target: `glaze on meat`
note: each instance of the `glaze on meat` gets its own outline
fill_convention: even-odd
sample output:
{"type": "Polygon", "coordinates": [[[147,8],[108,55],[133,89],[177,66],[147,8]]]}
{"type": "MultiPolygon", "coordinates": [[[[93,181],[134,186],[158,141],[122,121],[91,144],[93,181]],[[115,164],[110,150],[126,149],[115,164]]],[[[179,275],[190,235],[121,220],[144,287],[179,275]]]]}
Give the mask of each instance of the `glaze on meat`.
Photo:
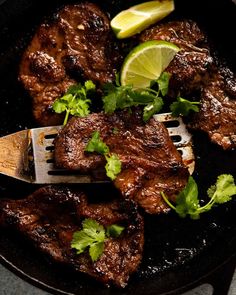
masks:
{"type": "Polygon", "coordinates": [[[118,112],[112,115],[105,115],[104,113],[92,114],[84,118],[72,118],[60,132],[55,141],[55,161],[57,166],[63,168],[71,170],[78,170],[85,173],[93,173],[97,170],[102,170],[104,175],[105,158],[95,153],[89,153],[85,152],[85,148],[94,131],[99,131],[102,139],[109,147],[110,152],[117,154],[122,163],[122,170],[113,183],[120,190],[124,198],[132,199],[145,209],[145,211],[152,214],[168,211],[168,207],[161,197],[160,192],[164,192],[173,199],[185,186],[189,177],[188,170],[184,165],[181,157],[170,138],[167,130],[163,124],[151,118],[146,125],[142,119],[142,113],[136,109],[131,114],[127,111],[118,112]]]}
{"type": "Polygon", "coordinates": [[[177,54],[166,70],[171,74],[170,85],[171,91],[174,93],[172,95],[176,97],[180,91],[181,94],[188,94],[200,88],[205,80],[208,79],[209,74],[209,70],[213,62],[208,46],[206,37],[195,22],[189,20],[184,21],[175,21],[161,24],[146,30],[139,36],[140,42],[144,42],[150,40],[164,40],[176,44],[181,49],[177,54]]]}
{"type": "Polygon", "coordinates": [[[34,116],[38,123],[43,126],[59,124],[62,122],[61,117],[51,111],[51,106],[55,99],[61,97],[71,85],[76,83],[76,81],[91,80],[99,86],[106,82],[110,82],[114,80],[116,71],[119,67],[121,62],[121,57],[111,31],[107,15],[98,8],[95,4],[86,2],[75,5],[68,5],[55,14],[52,20],[44,23],[40,26],[23,56],[20,66],[19,77],[25,88],[29,92],[33,99],[33,110],[34,116]]]}
{"type": "Polygon", "coordinates": [[[199,28],[195,22],[187,20],[185,21],[177,21],[165,23],[153,27],[144,31],[139,37],[141,42],[149,40],[163,40],[175,43],[181,49],[177,54],[166,70],[171,74],[169,95],[172,96],[189,94],[190,97],[197,90],[200,94],[200,100],[201,104],[199,113],[194,114],[193,119],[188,126],[192,129],[203,131],[207,133],[211,141],[219,145],[224,149],[234,149],[236,146],[236,79],[234,74],[215,57],[215,54],[208,44],[206,36],[199,28]]]}
{"type": "Polygon", "coordinates": [[[143,219],[138,212],[136,207],[132,201],[125,200],[113,201],[109,203],[93,204],[89,204],[84,193],[67,188],[60,188],[51,186],[47,186],[39,189],[27,198],[20,200],[0,200],[0,226],[8,227],[17,229],[33,242],[35,246],[45,253],[51,256],[57,262],[71,265],[75,270],[86,273],[107,285],[113,284],[119,287],[125,287],[131,274],[136,271],[138,266],[141,262],[144,242],[144,230],[143,219]],[[105,242],[104,252],[96,262],[92,261],[87,251],[79,255],[71,247],[71,241],[74,232],[81,229],[81,222],[86,218],[90,218],[94,219],[105,227],[114,224],[120,224],[126,228],[118,238],[108,238],[105,242]]]}
{"type": "Polygon", "coordinates": [[[220,66],[213,71],[211,78],[207,84],[201,89],[201,105],[199,113],[194,114],[192,122],[188,125],[191,129],[206,131],[213,142],[220,145],[224,149],[236,149],[236,79],[233,73],[226,67],[220,65],[220,66]]]}

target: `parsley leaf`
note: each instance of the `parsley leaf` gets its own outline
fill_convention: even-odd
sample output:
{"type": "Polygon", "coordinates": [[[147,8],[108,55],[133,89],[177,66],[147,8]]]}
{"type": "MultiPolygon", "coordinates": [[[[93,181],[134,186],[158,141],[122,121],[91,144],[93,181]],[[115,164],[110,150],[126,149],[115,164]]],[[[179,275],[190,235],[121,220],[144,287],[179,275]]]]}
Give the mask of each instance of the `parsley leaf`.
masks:
{"type": "Polygon", "coordinates": [[[105,166],[106,171],[106,175],[112,180],[114,180],[116,177],[121,171],[121,162],[117,154],[112,153],[112,154],[105,155],[106,160],[107,162],[105,166]]]}
{"type": "Polygon", "coordinates": [[[201,103],[199,102],[193,102],[188,100],[181,97],[177,97],[177,101],[172,103],[170,106],[170,110],[172,111],[172,115],[175,117],[179,116],[180,115],[186,116],[188,115],[190,111],[199,112],[199,107],[197,106],[201,103]]]}
{"type": "Polygon", "coordinates": [[[236,195],[236,187],[233,176],[228,174],[223,174],[217,177],[216,184],[211,186],[207,191],[210,201],[206,205],[202,206],[199,205],[198,192],[197,184],[191,176],[190,176],[187,184],[183,191],[179,193],[176,199],[176,206],[173,205],[168,199],[163,192],[161,194],[166,203],[173,209],[175,210],[177,214],[181,217],[185,217],[188,215],[193,219],[198,219],[201,213],[209,211],[213,206],[217,204],[221,204],[232,200],[232,196],[236,195]]]}
{"type": "Polygon", "coordinates": [[[89,251],[89,254],[93,262],[97,261],[103,253],[104,249],[104,243],[106,239],[110,237],[115,238],[119,237],[124,229],[125,228],[116,224],[111,225],[106,229],[94,219],[85,219],[82,223],[82,230],[74,232],[72,241],[71,242],[71,248],[77,249],[77,254],[83,253],[88,247],[89,251]]]}
{"type": "Polygon", "coordinates": [[[65,117],[63,124],[64,126],[67,122],[70,114],[71,115],[83,117],[87,116],[90,113],[89,108],[91,101],[88,97],[93,94],[94,94],[95,90],[95,85],[90,79],[83,84],[72,85],[65,94],[65,95],[60,98],[56,99],[52,106],[53,110],[57,113],[61,113],[66,112],[65,117]]]}
{"type": "Polygon", "coordinates": [[[107,162],[105,166],[106,171],[106,175],[113,181],[116,177],[121,171],[121,167],[122,165],[117,154],[109,152],[109,147],[102,141],[100,137],[100,133],[96,130],[92,135],[92,137],[88,143],[85,149],[85,151],[90,152],[96,152],[102,155],[104,155],[107,162]]]}
{"type": "Polygon", "coordinates": [[[85,149],[85,151],[90,152],[96,152],[103,155],[109,153],[109,147],[102,141],[100,137],[100,133],[98,131],[94,131],[96,132],[93,132],[92,137],[88,143],[85,149]]]}

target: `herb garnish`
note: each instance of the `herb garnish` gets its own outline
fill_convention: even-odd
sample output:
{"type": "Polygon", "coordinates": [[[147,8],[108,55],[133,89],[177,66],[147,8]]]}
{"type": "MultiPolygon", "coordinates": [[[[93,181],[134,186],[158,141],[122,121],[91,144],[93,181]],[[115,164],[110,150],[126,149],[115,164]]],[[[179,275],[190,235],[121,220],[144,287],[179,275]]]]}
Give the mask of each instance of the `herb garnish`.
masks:
{"type": "Polygon", "coordinates": [[[210,199],[210,200],[206,205],[202,206],[199,205],[198,192],[198,188],[196,183],[194,179],[190,176],[187,184],[183,191],[179,193],[176,199],[176,206],[173,205],[168,199],[163,192],[161,194],[166,203],[181,217],[185,217],[188,215],[193,219],[198,219],[200,216],[200,214],[208,211],[215,205],[222,204],[231,200],[232,196],[236,195],[236,187],[233,176],[229,174],[223,174],[218,177],[215,185],[213,185],[208,189],[207,193],[210,199]]]}
{"type": "Polygon", "coordinates": [[[115,110],[120,109],[129,108],[135,106],[144,106],[143,121],[147,122],[153,114],[158,113],[162,108],[164,103],[161,95],[163,96],[167,95],[170,76],[170,74],[164,71],[159,78],[151,82],[151,87],[143,88],[133,88],[132,85],[128,85],[120,86],[120,83],[116,80],[116,85],[108,83],[104,86],[104,90],[105,94],[103,97],[104,109],[106,114],[112,114],[115,110]],[[151,89],[155,86],[158,86],[158,90],[151,89]]]}
{"type": "Polygon", "coordinates": [[[199,102],[194,101],[190,101],[179,96],[178,98],[177,96],[177,101],[172,103],[170,106],[170,110],[172,111],[172,115],[175,117],[177,117],[180,115],[185,116],[189,115],[190,111],[199,112],[199,107],[197,106],[201,103],[199,102]]]}
{"type": "Polygon", "coordinates": [[[85,149],[85,151],[90,152],[96,152],[102,155],[104,155],[107,162],[105,166],[106,171],[106,175],[113,181],[116,177],[121,171],[121,162],[119,159],[118,155],[114,153],[110,153],[109,148],[101,139],[100,136],[100,132],[96,131],[92,133],[92,136],[85,149]]]}
{"type": "Polygon", "coordinates": [[[94,94],[95,90],[95,85],[91,80],[87,80],[83,85],[80,83],[76,85],[71,86],[65,94],[65,95],[60,98],[56,99],[52,106],[53,110],[57,113],[61,113],[66,112],[63,124],[65,126],[68,120],[70,114],[71,115],[83,117],[87,116],[90,113],[89,109],[89,105],[91,101],[88,97],[93,94],[94,94]]]}
{"type": "Polygon", "coordinates": [[[85,219],[82,223],[82,230],[74,232],[73,237],[71,244],[71,248],[77,249],[77,254],[81,254],[89,247],[89,254],[93,262],[97,261],[103,253],[105,240],[110,237],[116,238],[120,236],[120,235],[124,229],[122,226],[114,224],[110,226],[105,229],[103,225],[99,224],[96,220],[92,219],[85,219]]]}

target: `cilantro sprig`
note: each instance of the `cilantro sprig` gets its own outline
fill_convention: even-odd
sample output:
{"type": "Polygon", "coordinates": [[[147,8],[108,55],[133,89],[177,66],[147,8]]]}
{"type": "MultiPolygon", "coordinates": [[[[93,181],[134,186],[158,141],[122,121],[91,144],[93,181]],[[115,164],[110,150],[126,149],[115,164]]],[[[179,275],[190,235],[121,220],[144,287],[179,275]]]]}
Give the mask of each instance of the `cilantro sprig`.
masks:
{"type": "Polygon", "coordinates": [[[82,223],[82,230],[74,232],[73,237],[71,244],[71,248],[77,249],[77,254],[81,254],[88,248],[90,256],[93,262],[97,261],[103,253],[104,249],[104,243],[107,238],[116,238],[120,236],[124,229],[124,227],[116,224],[111,225],[105,229],[103,225],[99,224],[96,220],[92,219],[85,219],[82,223]]]}
{"type": "Polygon", "coordinates": [[[88,115],[90,113],[89,106],[92,100],[87,97],[89,97],[95,93],[95,85],[91,80],[87,80],[83,85],[80,83],[76,85],[71,86],[65,94],[60,98],[56,99],[52,106],[53,110],[57,113],[61,113],[65,112],[65,116],[64,120],[63,125],[66,125],[67,121],[68,121],[69,115],[84,117],[88,115]]]}
{"type": "Polygon", "coordinates": [[[132,85],[127,85],[121,86],[116,79],[116,85],[111,83],[107,83],[104,87],[103,105],[105,113],[112,114],[115,110],[119,109],[130,108],[134,106],[144,106],[143,117],[144,122],[146,122],[150,119],[152,115],[159,112],[162,108],[164,104],[163,102],[163,98],[167,93],[169,84],[170,74],[164,71],[157,80],[152,81],[150,87],[144,88],[133,88],[132,85]],[[156,86],[157,90],[154,89],[156,86]]]}
{"type": "Polygon", "coordinates": [[[198,196],[198,188],[196,183],[194,179],[190,175],[188,182],[186,186],[179,194],[176,199],[176,207],[171,203],[162,191],[161,194],[166,203],[181,217],[185,218],[188,214],[192,219],[198,219],[200,216],[200,214],[209,211],[214,205],[222,204],[231,200],[232,200],[232,196],[236,195],[236,187],[233,176],[229,174],[223,174],[218,177],[216,183],[209,188],[207,192],[208,196],[210,199],[208,203],[203,206],[200,206],[198,196]]]}
{"type": "Polygon", "coordinates": [[[199,112],[199,107],[197,106],[201,103],[200,102],[192,101],[190,101],[179,96],[178,98],[177,96],[177,101],[172,103],[170,106],[170,110],[172,111],[172,115],[175,117],[177,117],[180,115],[185,116],[190,115],[188,114],[192,111],[195,112],[199,112]]]}
{"type": "Polygon", "coordinates": [[[85,149],[86,152],[96,152],[102,155],[104,155],[107,162],[105,166],[106,174],[113,181],[116,177],[121,171],[121,167],[122,165],[117,154],[113,153],[110,153],[109,147],[102,141],[100,137],[100,132],[96,131],[92,133],[92,136],[85,149]]]}

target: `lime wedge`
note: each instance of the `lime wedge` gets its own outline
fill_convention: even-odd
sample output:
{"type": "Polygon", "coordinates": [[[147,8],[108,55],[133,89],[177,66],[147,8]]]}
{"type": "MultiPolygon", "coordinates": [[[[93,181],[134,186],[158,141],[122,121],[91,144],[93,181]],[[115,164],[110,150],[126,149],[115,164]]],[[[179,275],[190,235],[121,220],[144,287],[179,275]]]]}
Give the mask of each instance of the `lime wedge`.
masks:
{"type": "Polygon", "coordinates": [[[158,40],[154,40],[145,42],[139,45],[132,50],[125,59],[123,65],[121,69],[121,85],[131,85],[136,88],[142,88],[149,87],[151,81],[159,78],[161,74],[168,66],[173,59],[175,55],[180,49],[174,44],[169,42],[158,40]]]}
{"type": "Polygon", "coordinates": [[[158,1],[153,1],[147,2],[134,6],[133,6],[126,10],[122,11],[111,20],[111,26],[117,38],[126,38],[136,34],[140,32],[151,25],[164,18],[174,10],[174,0],[160,0],[158,1]]]}

